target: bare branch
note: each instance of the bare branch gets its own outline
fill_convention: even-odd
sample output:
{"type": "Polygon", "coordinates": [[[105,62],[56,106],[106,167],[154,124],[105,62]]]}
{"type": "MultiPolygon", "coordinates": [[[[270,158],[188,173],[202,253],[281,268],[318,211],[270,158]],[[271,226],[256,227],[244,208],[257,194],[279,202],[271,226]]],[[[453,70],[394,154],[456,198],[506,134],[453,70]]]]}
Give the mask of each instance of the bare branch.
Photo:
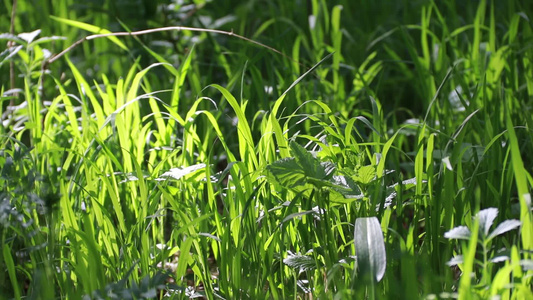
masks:
{"type": "Polygon", "coordinates": [[[115,36],[113,37],[124,36],[138,36],[157,32],[172,31],[182,31],[203,32],[227,35],[232,36],[251,43],[281,55],[300,65],[306,67],[287,55],[278,50],[274,48],[264,44],[240,35],[236,34],[232,31],[229,32],[220,30],[190,27],[178,26],[172,26],[170,27],[165,27],[129,32],[118,32],[103,34],[98,34],[90,35],[79,40],[74,43],[68,47],[58,54],[52,57],[48,60],[48,64],[50,64],[57,60],[85,41],[94,39],[115,36]]]}

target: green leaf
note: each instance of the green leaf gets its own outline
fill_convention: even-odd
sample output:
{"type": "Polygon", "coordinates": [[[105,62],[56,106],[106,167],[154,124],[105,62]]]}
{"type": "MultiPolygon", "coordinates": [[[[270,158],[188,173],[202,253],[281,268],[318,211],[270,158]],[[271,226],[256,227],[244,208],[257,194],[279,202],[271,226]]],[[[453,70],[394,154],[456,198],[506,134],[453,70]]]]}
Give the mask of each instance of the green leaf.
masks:
{"type": "MultiPolygon", "coordinates": [[[[112,33],[112,32],[106,29],[93,25],[81,22],[62,18],[54,16],[50,16],[52,19],[62,23],[88,31],[95,34],[108,34],[112,33]]],[[[123,43],[115,36],[106,37],[122,49],[127,51],[128,50],[127,46],[123,43]]]]}
{"type": "Polygon", "coordinates": [[[13,258],[11,254],[11,249],[9,245],[8,244],[4,244],[2,245],[3,251],[3,256],[8,275],[14,292],[15,298],[20,299],[21,295],[19,284],[16,274],[16,269],[13,258]]]}
{"type": "Polygon", "coordinates": [[[310,73],[312,72],[321,64],[331,56],[335,53],[331,53],[327,55],[321,60],[311,68],[293,82],[282,95],[283,96],[286,94],[304,78],[310,73]]]}
{"type": "Polygon", "coordinates": [[[294,158],[285,158],[277,161],[267,166],[267,178],[276,182],[286,188],[292,188],[305,185],[310,184],[317,188],[331,187],[335,184],[329,180],[333,175],[336,168],[335,164],[328,162],[321,162],[308,151],[297,143],[291,142],[290,144],[291,152],[294,158]]]}
{"type": "Polygon", "coordinates": [[[367,275],[379,282],[384,277],[386,266],[386,253],[382,230],[379,222],[376,217],[371,217],[369,218],[360,218],[356,219],[355,224],[354,242],[356,251],[359,274],[367,275]]]}
{"type": "Polygon", "coordinates": [[[337,192],[347,198],[360,199],[364,197],[361,190],[355,182],[348,176],[339,175],[334,177],[330,180],[333,184],[332,188],[337,192]]]}
{"type": "Polygon", "coordinates": [[[317,213],[313,210],[306,210],[308,211],[303,211],[295,213],[293,213],[285,217],[282,222],[284,223],[291,220],[296,218],[300,218],[302,216],[310,214],[317,213]]]}
{"type": "Polygon", "coordinates": [[[267,178],[271,179],[278,183],[282,186],[286,188],[302,185],[306,183],[305,173],[304,172],[294,158],[286,158],[277,161],[267,166],[267,178]]]}
{"type": "Polygon", "coordinates": [[[363,166],[359,168],[355,177],[354,178],[355,181],[364,185],[368,184],[375,180],[376,178],[376,170],[375,166],[371,165],[366,165],[368,166],[363,166]]]}
{"type": "Polygon", "coordinates": [[[307,176],[318,178],[324,178],[325,174],[324,170],[320,167],[320,163],[318,159],[317,159],[308,151],[297,143],[292,141],[291,140],[290,145],[291,153],[294,157],[296,161],[301,168],[307,176]]]}
{"type": "Polygon", "coordinates": [[[291,253],[289,253],[289,255],[283,261],[283,263],[293,269],[299,269],[300,272],[305,271],[312,270],[316,268],[316,262],[311,256],[291,253]]]}

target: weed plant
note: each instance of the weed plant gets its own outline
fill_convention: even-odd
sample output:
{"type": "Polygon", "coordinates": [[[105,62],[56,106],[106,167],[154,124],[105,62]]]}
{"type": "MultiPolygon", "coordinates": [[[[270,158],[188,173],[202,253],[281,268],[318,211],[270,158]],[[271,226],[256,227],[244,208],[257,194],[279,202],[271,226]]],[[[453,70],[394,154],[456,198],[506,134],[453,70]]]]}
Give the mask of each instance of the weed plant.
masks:
{"type": "Polygon", "coordinates": [[[525,1],[370,1],[366,2],[313,0],[307,1],[87,1],[83,4],[71,0],[55,1],[3,1],[0,41],[7,44],[0,54],[0,92],[2,123],[0,127],[0,299],[150,299],[154,298],[263,299],[533,299],[533,233],[531,204],[533,136],[532,132],[533,70],[533,6],[525,1]],[[65,55],[53,57],[86,35],[163,27],[178,26],[227,31],[228,35],[185,30],[159,31],[133,37],[110,36],[83,41],[65,55]],[[277,49],[283,55],[236,37],[231,32],[277,49]]]}

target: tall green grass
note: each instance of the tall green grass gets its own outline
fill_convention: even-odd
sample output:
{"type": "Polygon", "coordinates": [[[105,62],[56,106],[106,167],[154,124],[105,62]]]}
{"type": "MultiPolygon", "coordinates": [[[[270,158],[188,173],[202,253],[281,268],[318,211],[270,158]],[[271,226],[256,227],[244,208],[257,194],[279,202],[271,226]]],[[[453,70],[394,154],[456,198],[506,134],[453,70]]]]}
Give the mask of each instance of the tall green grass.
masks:
{"type": "MultiPolygon", "coordinates": [[[[120,9],[121,1],[100,5],[108,14],[101,13],[93,6],[81,7],[69,1],[56,5],[42,2],[39,10],[19,0],[15,35],[0,35],[21,48],[7,48],[0,56],[2,89],[0,240],[0,298],[158,298],[258,299],[365,298],[483,299],[498,296],[507,299],[527,299],[531,294],[533,233],[531,209],[532,166],[531,101],[533,95],[531,6],[517,1],[390,3],[376,0],[357,7],[348,0],[336,4],[315,0],[301,4],[281,1],[240,3],[192,1],[191,6],[161,2],[155,14],[148,4],[138,11],[153,17],[144,24],[120,9]],[[293,59],[231,37],[181,31],[130,38],[88,40],[56,62],[46,65],[48,52],[58,53],[89,31],[134,29],[176,24],[232,31],[278,49],[293,59]],[[9,91],[9,60],[16,64],[16,91],[9,91]],[[32,36],[21,34],[42,28],[32,36]],[[34,23],[38,15],[46,21],[34,23]]],[[[7,33],[9,21],[1,19],[2,31],[7,33]]],[[[13,7],[5,0],[6,12],[13,7]]]]}

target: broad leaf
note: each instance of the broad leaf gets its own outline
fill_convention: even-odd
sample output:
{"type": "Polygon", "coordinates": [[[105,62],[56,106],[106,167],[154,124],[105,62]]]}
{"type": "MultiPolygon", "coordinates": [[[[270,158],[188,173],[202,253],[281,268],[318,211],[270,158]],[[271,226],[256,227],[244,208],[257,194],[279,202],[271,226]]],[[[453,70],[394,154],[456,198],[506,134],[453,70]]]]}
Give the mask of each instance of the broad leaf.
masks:
{"type": "Polygon", "coordinates": [[[372,165],[365,165],[367,166],[363,166],[358,169],[357,174],[354,179],[357,182],[365,185],[370,183],[374,180],[376,179],[376,167],[372,165]]]}
{"type": "Polygon", "coordinates": [[[330,181],[332,182],[332,190],[336,192],[331,194],[330,200],[334,202],[345,203],[349,203],[359,199],[362,199],[364,196],[362,192],[358,186],[351,177],[347,176],[339,175],[334,175],[330,181]]]}
{"type": "Polygon", "coordinates": [[[325,177],[325,173],[323,168],[321,168],[320,161],[316,158],[308,151],[297,143],[292,141],[291,140],[290,145],[291,153],[295,159],[298,164],[302,169],[307,176],[313,177],[321,179],[325,177]]]}
{"type": "Polygon", "coordinates": [[[495,218],[497,217],[498,213],[498,209],[496,208],[488,208],[478,212],[477,216],[479,219],[479,229],[483,236],[487,236],[495,218]]]}
{"type": "Polygon", "coordinates": [[[376,217],[371,217],[369,218],[360,218],[356,219],[355,226],[354,241],[357,259],[359,274],[368,275],[379,282],[384,277],[386,266],[386,253],[382,230],[379,222],[376,217]]]}
{"type": "Polygon", "coordinates": [[[501,223],[496,227],[494,231],[491,232],[487,239],[489,240],[497,236],[521,226],[521,222],[517,220],[505,220],[505,221],[501,223]]]}
{"type": "Polygon", "coordinates": [[[32,32],[26,33],[21,33],[17,36],[27,42],[28,44],[32,42],[41,32],[41,30],[39,29],[36,30],[32,32]]]}
{"type": "Polygon", "coordinates": [[[316,263],[314,259],[310,256],[306,255],[296,254],[290,253],[287,258],[285,258],[282,262],[291,268],[295,269],[299,269],[300,272],[310,270],[312,270],[316,268],[316,263]]]}
{"type": "Polygon", "coordinates": [[[297,143],[290,142],[291,154],[295,157],[281,159],[267,166],[267,178],[276,182],[284,187],[293,189],[296,187],[303,186],[307,184],[310,184],[317,188],[330,187],[334,184],[328,180],[332,177],[332,176],[336,168],[335,164],[328,162],[321,162],[308,151],[297,143]]]}
{"type": "Polygon", "coordinates": [[[450,239],[460,239],[469,240],[471,235],[471,233],[467,226],[459,226],[452,229],[444,234],[444,237],[450,239]]]}
{"type": "Polygon", "coordinates": [[[303,185],[306,183],[305,174],[298,164],[294,158],[284,158],[273,163],[267,166],[267,178],[273,180],[282,186],[286,188],[290,188],[296,186],[303,185]]]}

